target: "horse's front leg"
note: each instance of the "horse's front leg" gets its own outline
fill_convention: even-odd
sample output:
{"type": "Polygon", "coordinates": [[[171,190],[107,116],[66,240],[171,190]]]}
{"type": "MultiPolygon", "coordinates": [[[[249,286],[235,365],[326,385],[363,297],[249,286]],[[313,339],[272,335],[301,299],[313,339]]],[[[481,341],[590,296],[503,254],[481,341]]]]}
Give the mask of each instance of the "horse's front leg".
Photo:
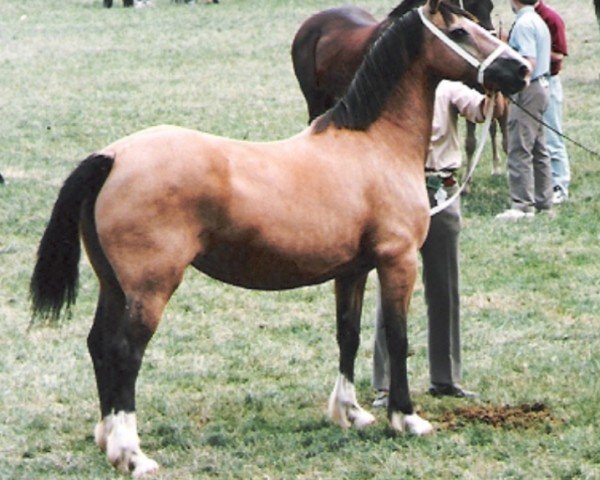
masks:
{"type": "Polygon", "coordinates": [[[416,251],[394,257],[389,257],[377,267],[381,288],[380,292],[382,313],[390,362],[390,387],[388,403],[388,417],[392,430],[400,432],[406,430],[411,434],[420,435],[428,434],[433,432],[433,426],[414,412],[410,396],[407,373],[407,356],[408,350],[407,327],[407,314],[416,276],[417,260],[416,251]]]}
{"type": "MultiPolygon", "coordinates": [[[[466,123],[465,150],[467,159],[466,166],[466,170],[465,177],[471,169],[474,155],[476,148],[476,124],[467,120],[466,123]]],[[[468,194],[470,192],[472,183],[472,177],[468,182],[463,191],[464,194],[468,194]]]]}
{"type": "Polygon", "coordinates": [[[354,384],[354,363],[360,340],[360,321],[364,292],[367,277],[365,274],[335,279],[337,331],[337,340],[340,352],[339,374],[333,391],[330,396],[328,410],[330,418],[342,427],[347,428],[353,425],[359,429],[375,422],[375,417],[359,406],[357,399],[354,384]]]}
{"type": "Polygon", "coordinates": [[[490,125],[490,129],[489,130],[490,134],[490,138],[492,149],[492,168],[491,175],[499,175],[502,173],[500,155],[498,147],[498,137],[497,139],[498,132],[498,126],[497,122],[493,121],[490,125]]]}

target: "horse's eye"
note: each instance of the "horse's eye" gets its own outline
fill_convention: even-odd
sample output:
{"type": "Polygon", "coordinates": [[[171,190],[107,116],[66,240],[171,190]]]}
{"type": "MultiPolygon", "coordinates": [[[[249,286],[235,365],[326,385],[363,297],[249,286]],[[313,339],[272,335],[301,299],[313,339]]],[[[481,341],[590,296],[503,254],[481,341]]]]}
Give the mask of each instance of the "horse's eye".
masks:
{"type": "Polygon", "coordinates": [[[451,39],[455,41],[460,41],[465,39],[469,35],[467,31],[463,28],[459,27],[452,30],[448,34],[451,39]]]}

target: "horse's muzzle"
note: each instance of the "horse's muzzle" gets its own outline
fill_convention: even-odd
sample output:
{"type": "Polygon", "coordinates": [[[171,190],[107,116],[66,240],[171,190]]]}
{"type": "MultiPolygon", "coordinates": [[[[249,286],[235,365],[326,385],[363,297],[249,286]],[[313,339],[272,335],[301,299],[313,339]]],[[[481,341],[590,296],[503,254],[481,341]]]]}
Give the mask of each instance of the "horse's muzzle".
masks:
{"type": "Polygon", "coordinates": [[[506,95],[510,95],[519,92],[529,84],[531,72],[530,68],[519,59],[511,58],[499,58],[486,69],[484,76],[484,86],[486,90],[499,91],[506,95]]]}

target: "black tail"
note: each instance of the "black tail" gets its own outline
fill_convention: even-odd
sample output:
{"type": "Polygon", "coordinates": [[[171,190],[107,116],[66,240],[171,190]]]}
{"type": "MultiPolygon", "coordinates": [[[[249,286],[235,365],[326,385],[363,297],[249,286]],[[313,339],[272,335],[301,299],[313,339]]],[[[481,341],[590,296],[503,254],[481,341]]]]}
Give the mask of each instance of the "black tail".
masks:
{"type": "Polygon", "coordinates": [[[79,224],[81,207],[84,201],[94,202],[112,167],[114,159],[104,155],[92,154],[75,169],[66,180],[54,205],[51,217],[39,246],[36,263],[30,284],[30,292],[32,303],[33,315],[57,320],[65,303],[68,310],[75,301],[77,293],[78,275],[78,265],[81,251],[79,235],[79,224]]]}
{"type": "Polygon", "coordinates": [[[596,16],[599,24],[600,26],[600,0],[594,0],[594,4],[596,16]]]}

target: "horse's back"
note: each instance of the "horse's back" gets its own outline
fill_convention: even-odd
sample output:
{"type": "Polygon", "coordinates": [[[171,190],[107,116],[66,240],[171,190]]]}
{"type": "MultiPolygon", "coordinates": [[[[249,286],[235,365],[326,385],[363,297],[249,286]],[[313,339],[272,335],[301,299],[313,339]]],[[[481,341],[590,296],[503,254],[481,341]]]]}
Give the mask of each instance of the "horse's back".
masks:
{"type": "Polygon", "coordinates": [[[311,120],[332,106],[340,91],[344,90],[358,67],[379,25],[376,19],[369,13],[355,6],[343,6],[322,11],[314,15],[304,22],[296,34],[292,46],[292,59],[295,73],[308,104],[311,120]]]}

